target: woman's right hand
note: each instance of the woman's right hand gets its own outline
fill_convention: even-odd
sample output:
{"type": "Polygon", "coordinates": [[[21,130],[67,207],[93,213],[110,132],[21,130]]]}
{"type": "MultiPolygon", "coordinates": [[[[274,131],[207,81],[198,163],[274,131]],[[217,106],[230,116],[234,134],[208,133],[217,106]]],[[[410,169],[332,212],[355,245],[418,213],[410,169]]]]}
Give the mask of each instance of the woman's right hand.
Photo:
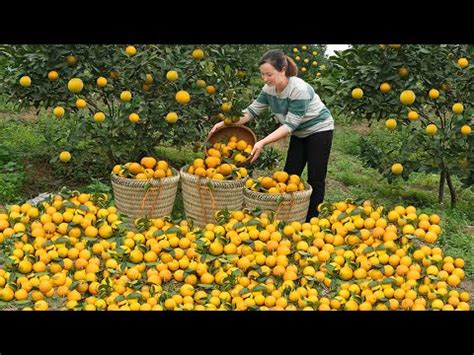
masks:
{"type": "Polygon", "coordinates": [[[210,131],[208,135],[208,138],[217,130],[224,126],[224,122],[222,121],[214,125],[212,129],[210,131]]]}

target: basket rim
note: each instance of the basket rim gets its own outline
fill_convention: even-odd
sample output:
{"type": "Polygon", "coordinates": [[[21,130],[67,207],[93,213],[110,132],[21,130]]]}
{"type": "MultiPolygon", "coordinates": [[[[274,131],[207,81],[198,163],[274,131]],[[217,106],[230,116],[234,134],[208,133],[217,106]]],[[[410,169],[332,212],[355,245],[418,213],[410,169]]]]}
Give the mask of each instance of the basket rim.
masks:
{"type": "Polygon", "coordinates": [[[180,176],[184,179],[180,181],[186,180],[195,179],[202,185],[206,185],[210,183],[215,187],[223,186],[228,185],[244,185],[241,187],[245,187],[245,182],[248,178],[248,176],[239,180],[220,180],[212,179],[208,177],[199,176],[192,174],[191,174],[186,171],[190,164],[185,164],[180,170],[180,176]]]}
{"type": "Polygon", "coordinates": [[[111,172],[111,179],[116,181],[115,182],[121,183],[126,182],[132,182],[138,184],[136,185],[147,184],[158,185],[163,182],[166,182],[181,178],[180,177],[180,171],[173,167],[171,167],[172,172],[175,173],[171,176],[168,176],[158,179],[153,178],[149,179],[136,179],[120,176],[116,174],[113,172],[111,172]]]}

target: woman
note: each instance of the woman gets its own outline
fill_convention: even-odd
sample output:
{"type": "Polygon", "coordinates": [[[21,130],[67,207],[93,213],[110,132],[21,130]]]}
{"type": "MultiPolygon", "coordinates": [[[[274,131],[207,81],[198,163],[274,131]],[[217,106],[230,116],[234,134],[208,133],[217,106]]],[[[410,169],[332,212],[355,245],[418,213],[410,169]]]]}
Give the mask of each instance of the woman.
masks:
{"type": "MultiPolygon", "coordinates": [[[[284,54],[283,50],[271,50],[264,54],[259,63],[262,78],[266,84],[255,101],[245,110],[243,115],[236,124],[245,124],[251,119],[258,116],[265,108],[269,107],[282,125],[273,132],[255,144],[251,153],[253,162],[256,160],[266,145],[279,140],[291,134],[291,137],[284,169],[288,174],[301,175],[306,164],[308,164],[308,182],[313,189],[306,221],[318,215],[317,206],[323,201],[325,192],[325,181],[334,128],[334,121],[331,114],[312,87],[303,80],[297,77],[298,69],[293,60],[284,54]]],[[[213,127],[210,134],[225,124],[221,121],[213,127]]]]}

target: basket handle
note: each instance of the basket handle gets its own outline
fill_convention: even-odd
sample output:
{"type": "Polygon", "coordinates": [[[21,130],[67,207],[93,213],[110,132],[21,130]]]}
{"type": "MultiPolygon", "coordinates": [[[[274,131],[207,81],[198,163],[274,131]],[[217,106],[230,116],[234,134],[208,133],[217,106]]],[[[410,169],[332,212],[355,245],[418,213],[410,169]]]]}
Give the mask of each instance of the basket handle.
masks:
{"type": "Polygon", "coordinates": [[[214,211],[216,208],[215,198],[213,192],[211,191],[213,190],[206,186],[204,189],[200,182],[201,180],[201,178],[199,178],[196,185],[198,190],[201,206],[204,212],[204,217],[207,225],[208,219],[207,214],[207,210],[204,206],[202,198],[202,189],[207,190],[208,190],[212,201],[211,211],[214,211]]]}
{"type": "Polygon", "coordinates": [[[290,193],[291,197],[290,201],[282,201],[278,206],[275,212],[275,219],[278,219],[278,215],[280,208],[284,205],[289,205],[289,208],[288,208],[285,221],[287,221],[289,217],[291,211],[293,207],[295,199],[293,193],[290,193]]]}
{"type": "MultiPolygon", "coordinates": [[[[160,181],[160,183],[157,187],[158,192],[156,197],[153,203],[152,204],[151,208],[148,213],[152,213],[156,207],[157,204],[163,187],[163,185],[160,181]]],[[[149,192],[153,189],[153,186],[150,186],[146,191],[143,198],[141,202],[141,209],[142,213],[145,212],[145,202],[149,192]]],[[[151,179],[147,180],[149,181],[153,180],[151,179]]]]}

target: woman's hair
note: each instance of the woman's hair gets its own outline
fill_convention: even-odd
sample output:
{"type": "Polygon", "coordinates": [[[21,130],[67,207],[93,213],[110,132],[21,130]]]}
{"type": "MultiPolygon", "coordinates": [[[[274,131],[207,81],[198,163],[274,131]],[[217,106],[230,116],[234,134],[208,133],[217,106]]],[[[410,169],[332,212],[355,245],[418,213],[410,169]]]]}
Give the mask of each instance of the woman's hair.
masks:
{"type": "Polygon", "coordinates": [[[271,65],[280,72],[285,68],[285,74],[287,77],[296,76],[298,73],[298,69],[294,61],[281,50],[277,49],[273,49],[266,52],[262,57],[259,63],[259,66],[263,64],[267,63],[271,65]]]}

